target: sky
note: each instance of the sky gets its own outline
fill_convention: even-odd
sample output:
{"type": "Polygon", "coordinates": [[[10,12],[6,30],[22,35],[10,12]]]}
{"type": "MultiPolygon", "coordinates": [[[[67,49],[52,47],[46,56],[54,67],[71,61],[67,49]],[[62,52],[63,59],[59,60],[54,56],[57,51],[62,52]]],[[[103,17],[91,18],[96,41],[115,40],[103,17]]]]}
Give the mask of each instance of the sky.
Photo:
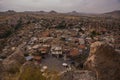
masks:
{"type": "Polygon", "coordinates": [[[24,11],[49,11],[54,10],[58,12],[69,12],[74,11],[88,13],[101,13],[108,12],[116,10],[120,10],[120,0],[0,0],[0,11],[14,10],[19,12],[24,11]]]}

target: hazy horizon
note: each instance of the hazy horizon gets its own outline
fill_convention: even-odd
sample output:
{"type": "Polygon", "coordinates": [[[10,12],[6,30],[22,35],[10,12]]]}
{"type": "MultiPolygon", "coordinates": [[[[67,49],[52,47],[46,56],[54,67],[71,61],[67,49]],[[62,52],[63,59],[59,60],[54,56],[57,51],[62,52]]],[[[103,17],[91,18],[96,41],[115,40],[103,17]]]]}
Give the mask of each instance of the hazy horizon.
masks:
{"type": "Polygon", "coordinates": [[[18,12],[29,11],[49,11],[54,10],[58,12],[69,12],[74,11],[88,13],[101,13],[108,12],[116,10],[120,10],[120,0],[0,0],[0,11],[14,10],[18,12]]]}

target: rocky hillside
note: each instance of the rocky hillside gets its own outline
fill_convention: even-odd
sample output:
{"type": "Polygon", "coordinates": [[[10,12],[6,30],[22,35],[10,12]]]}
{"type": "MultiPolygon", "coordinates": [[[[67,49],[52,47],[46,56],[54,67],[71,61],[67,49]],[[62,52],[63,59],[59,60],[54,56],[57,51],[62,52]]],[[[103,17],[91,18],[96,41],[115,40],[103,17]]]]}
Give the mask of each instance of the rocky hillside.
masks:
{"type": "Polygon", "coordinates": [[[119,68],[120,64],[120,54],[118,53],[110,46],[109,45],[102,42],[96,42],[92,44],[91,47],[89,56],[85,64],[85,68],[92,71],[96,73],[98,80],[120,80],[120,74],[119,70],[120,72],[120,66],[119,68]]]}

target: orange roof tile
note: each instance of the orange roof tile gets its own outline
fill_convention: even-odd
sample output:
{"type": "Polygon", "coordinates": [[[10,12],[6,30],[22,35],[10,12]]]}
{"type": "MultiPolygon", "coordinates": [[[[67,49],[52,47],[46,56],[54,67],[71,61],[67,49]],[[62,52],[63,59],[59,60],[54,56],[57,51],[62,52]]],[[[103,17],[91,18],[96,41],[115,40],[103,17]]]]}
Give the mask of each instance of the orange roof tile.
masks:
{"type": "Polygon", "coordinates": [[[75,56],[79,55],[79,49],[75,48],[71,50],[70,49],[70,54],[71,56],[75,56]]]}

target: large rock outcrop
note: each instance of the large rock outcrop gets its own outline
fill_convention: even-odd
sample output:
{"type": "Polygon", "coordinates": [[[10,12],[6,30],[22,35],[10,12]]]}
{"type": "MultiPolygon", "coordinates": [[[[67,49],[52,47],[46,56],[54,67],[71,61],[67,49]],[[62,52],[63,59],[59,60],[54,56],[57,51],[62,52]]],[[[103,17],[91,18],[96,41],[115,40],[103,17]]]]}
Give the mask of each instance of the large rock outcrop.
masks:
{"type": "Polygon", "coordinates": [[[19,49],[17,49],[14,53],[6,58],[3,62],[3,67],[4,65],[5,70],[9,70],[10,67],[14,67],[15,65],[18,66],[21,65],[26,61],[24,57],[23,52],[19,49]],[[19,65],[17,65],[17,64],[18,64],[19,65]]]}
{"type": "Polygon", "coordinates": [[[102,42],[96,42],[92,44],[90,49],[90,53],[88,58],[86,62],[85,63],[85,69],[87,69],[95,72],[97,76],[98,80],[120,80],[120,54],[115,51],[114,48],[113,48],[107,44],[102,42]]]}
{"type": "Polygon", "coordinates": [[[1,66],[2,71],[1,74],[0,80],[16,80],[17,75],[19,74],[19,70],[23,63],[26,61],[24,57],[23,52],[19,49],[17,49],[13,54],[9,56],[5,59],[2,61],[1,66]]]}

